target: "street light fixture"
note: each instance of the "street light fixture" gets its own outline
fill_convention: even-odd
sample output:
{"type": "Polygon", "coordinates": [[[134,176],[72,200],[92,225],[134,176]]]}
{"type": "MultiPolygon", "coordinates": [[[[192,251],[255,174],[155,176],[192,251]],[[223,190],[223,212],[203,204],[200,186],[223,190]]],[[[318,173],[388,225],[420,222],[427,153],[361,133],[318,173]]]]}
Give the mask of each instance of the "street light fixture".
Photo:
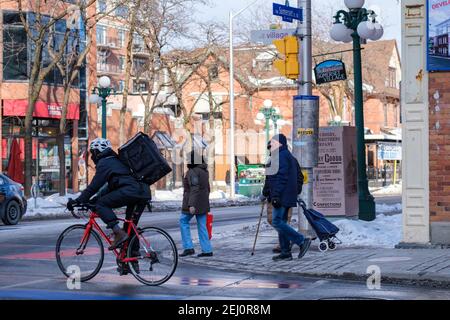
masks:
{"type": "MultiPolygon", "coordinates": [[[[264,101],[263,106],[260,110],[257,115],[257,120],[261,121],[265,121],[266,141],[266,145],[269,141],[270,137],[270,128],[273,124],[275,133],[276,135],[278,132],[278,127],[284,125],[285,123],[283,119],[279,107],[273,107],[273,102],[269,99],[264,101]]],[[[268,156],[268,150],[265,155],[268,156]]]]}
{"type": "Polygon", "coordinates": [[[364,121],[363,96],[362,62],[361,59],[361,39],[367,39],[375,41],[381,39],[384,33],[383,28],[376,20],[377,16],[374,11],[363,8],[365,0],[345,0],[345,4],[350,11],[339,10],[334,17],[335,21],[330,33],[332,39],[339,42],[348,42],[350,36],[353,42],[354,76],[354,93],[355,99],[354,103],[355,111],[355,124],[357,129],[358,169],[359,215],[360,220],[372,221],[376,218],[374,197],[370,193],[368,186],[368,182],[366,168],[366,157],[364,121]]]}
{"type": "Polygon", "coordinates": [[[106,139],[107,135],[107,127],[106,123],[107,119],[107,109],[106,111],[107,99],[112,93],[115,94],[115,90],[111,86],[111,79],[106,76],[102,76],[99,80],[99,87],[94,87],[92,93],[89,98],[89,102],[92,104],[97,104],[102,103],[102,138],[106,139]]]}

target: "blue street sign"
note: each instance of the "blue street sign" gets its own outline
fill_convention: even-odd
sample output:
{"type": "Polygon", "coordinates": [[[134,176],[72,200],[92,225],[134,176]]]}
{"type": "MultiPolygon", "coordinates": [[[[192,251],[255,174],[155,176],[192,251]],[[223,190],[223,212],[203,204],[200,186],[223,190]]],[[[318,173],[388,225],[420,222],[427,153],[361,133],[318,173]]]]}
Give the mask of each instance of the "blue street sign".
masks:
{"type": "Polygon", "coordinates": [[[288,22],[293,22],[293,20],[298,20],[302,22],[303,22],[303,8],[297,8],[279,4],[275,3],[273,3],[273,13],[274,15],[282,17],[283,21],[288,22]]]}

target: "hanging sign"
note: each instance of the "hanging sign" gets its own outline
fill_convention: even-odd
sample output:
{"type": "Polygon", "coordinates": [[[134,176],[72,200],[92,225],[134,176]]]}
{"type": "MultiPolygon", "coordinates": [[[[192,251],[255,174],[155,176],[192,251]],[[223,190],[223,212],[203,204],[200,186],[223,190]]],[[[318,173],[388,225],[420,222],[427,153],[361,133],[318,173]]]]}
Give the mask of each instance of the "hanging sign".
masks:
{"type": "Polygon", "coordinates": [[[318,85],[332,82],[346,80],[347,78],[346,70],[345,65],[341,60],[326,60],[317,65],[314,70],[315,71],[316,83],[318,85]]]}

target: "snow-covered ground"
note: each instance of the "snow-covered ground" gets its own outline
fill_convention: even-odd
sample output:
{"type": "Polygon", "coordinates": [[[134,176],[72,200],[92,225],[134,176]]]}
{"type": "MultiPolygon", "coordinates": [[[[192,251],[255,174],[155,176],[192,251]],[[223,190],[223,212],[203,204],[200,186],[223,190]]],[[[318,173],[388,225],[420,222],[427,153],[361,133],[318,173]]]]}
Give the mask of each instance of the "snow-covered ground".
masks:
{"type": "Polygon", "coordinates": [[[359,220],[349,220],[345,219],[334,222],[335,224],[340,230],[337,236],[343,242],[342,247],[361,246],[373,247],[394,248],[397,244],[401,242],[402,236],[402,215],[400,214],[388,216],[381,214],[383,215],[378,215],[376,220],[371,222],[367,222],[359,220]]]}
{"type": "Polygon", "coordinates": [[[400,203],[396,203],[398,204],[387,205],[389,204],[376,204],[376,210],[377,214],[399,213],[402,212],[402,204],[400,203]]]}
{"type": "Polygon", "coordinates": [[[370,188],[371,193],[374,195],[401,195],[402,193],[402,184],[401,182],[398,184],[392,185],[386,186],[388,187],[376,188],[370,188]]]}

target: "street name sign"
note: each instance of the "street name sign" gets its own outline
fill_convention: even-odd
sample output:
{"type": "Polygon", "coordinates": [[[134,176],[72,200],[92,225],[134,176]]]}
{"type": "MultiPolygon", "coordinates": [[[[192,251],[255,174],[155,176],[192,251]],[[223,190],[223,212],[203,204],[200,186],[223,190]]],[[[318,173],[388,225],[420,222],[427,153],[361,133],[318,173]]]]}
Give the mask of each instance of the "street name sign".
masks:
{"type": "Polygon", "coordinates": [[[277,30],[273,29],[275,30],[257,30],[251,31],[251,41],[254,43],[261,43],[265,45],[272,45],[274,40],[278,40],[282,39],[287,36],[293,35],[296,33],[296,29],[291,29],[277,30]]]}
{"type": "Polygon", "coordinates": [[[279,16],[282,17],[283,21],[288,22],[293,22],[293,20],[297,20],[303,22],[303,8],[297,8],[279,4],[275,3],[273,3],[273,15],[279,16]]]}

